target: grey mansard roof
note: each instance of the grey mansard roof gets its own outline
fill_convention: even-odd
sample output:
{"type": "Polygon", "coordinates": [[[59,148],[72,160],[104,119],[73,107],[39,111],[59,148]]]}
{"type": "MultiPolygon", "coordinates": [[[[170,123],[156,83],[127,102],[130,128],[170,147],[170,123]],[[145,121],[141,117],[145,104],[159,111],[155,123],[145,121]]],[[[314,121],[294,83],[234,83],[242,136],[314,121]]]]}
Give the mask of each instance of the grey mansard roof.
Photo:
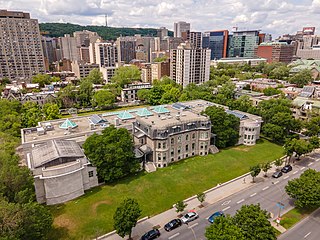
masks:
{"type": "Polygon", "coordinates": [[[52,140],[47,142],[32,149],[32,158],[33,166],[34,168],[39,167],[54,160],[58,158],[81,158],[85,156],[79,145],[74,141],[62,140],[52,140]]]}

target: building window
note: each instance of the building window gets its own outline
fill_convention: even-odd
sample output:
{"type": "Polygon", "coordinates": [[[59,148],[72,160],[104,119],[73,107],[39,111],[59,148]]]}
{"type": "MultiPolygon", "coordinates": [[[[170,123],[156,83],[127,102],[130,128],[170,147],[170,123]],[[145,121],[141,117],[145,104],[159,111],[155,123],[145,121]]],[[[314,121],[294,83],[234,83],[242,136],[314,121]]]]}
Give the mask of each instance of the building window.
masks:
{"type": "Polygon", "coordinates": [[[171,156],[175,155],[174,154],[174,148],[172,148],[171,151],[171,156]]]}
{"type": "Polygon", "coordinates": [[[166,146],[166,142],[163,142],[163,147],[165,150],[166,146]]]}
{"type": "Polygon", "coordinates": [[[188,143],[185,147],[185,150],[188,151],[189,149],[188,143]]]}
{"type": "Polygon", "coordinates": [[[181,152],[181,146],[179,146],[177,152],[178,150],[178,154],[182,153],[181,152]]]}
{"type": "Polygon", "coordinates": [[[163,153],[163,161],[166,161],[166,153],[163,153]]]}
{"type": "Polygon", "coordinates": [[[187,134],[186,137],[186,141],[190,140],[189,139],[189,134],[187,134]]]}
{"type": "Polygon", "coordinates": [[[161,142],[158,143],[158,147],[160,150],[161,146],[161,142]]]}
{"type": "Polygon", "coordinates": [[[195,139],[195,135],[196,136],[194,132],[192,135],[192,139],[195,139]]]}
{"type": "Polygon", "coordinates": [[[178,136],[178,143],[181,143],[181,136],[178,136]]]}
{"type": "Polygon", "coordinates": [[[89,171],[88,174],[89,178],[93,177],[94,173],[93,175],[93,171],[89,171]]]}
{"type": "Polygon", "coordinates": [[[171,144],[174,144],[174,138],[171,138],[171,144]]]}
{"type": "Polygon", "coordinates": [[[195,143],[192,143],[192,150],[195,150],[195,143]]]}
{"type": "Polygon", "coordinates": [[[244,139],[247,139],[247,135],[244,135],[244,139]]]}
{"type": "Polygon", "coordinates": [[[158,153],[158,161],[161,161],[161,155],[162,154],[158,153]]]}

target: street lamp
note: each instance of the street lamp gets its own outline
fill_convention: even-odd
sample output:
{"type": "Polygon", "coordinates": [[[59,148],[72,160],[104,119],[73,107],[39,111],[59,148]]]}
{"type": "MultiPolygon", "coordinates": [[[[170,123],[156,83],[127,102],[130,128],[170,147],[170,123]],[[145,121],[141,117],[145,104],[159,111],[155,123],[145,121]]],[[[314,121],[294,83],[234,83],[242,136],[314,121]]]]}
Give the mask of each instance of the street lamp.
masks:
{"type": "Polygon", "coordinates": [[[278,201],[277,205],[279,208],[278,216],[276,222],[277,222],[277,226],[279,226],[280,221],[281,209],[284,208],[284,204],[282,203],[285,192],[278,186],[273,182],[271,183],[277,187],[281,194],[281,198],[279,202],[278,201]]]}

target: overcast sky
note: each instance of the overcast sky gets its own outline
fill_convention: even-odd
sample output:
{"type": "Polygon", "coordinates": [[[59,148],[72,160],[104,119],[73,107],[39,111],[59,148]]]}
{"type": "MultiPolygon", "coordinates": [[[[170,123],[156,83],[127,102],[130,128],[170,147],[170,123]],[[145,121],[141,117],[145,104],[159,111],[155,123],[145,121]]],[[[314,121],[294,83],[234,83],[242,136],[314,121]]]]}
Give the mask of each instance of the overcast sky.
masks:
{"type": "Polygon", "coordinates": [[[320,19],[320,0],[288,0],[284,1],[276,0],[0,0],[0,9],[21,10],[31,13],[31,17],[39,19],[39,22],[66,22],[84,25],[104,25],[105,21],[104,15],[108,13],[108,25],[116,27],[157,27],[164,26],[171,30],[173,29],[173,23],[179,21],[184,21],[191,22],[191,31],[201,31],[226,29],[230,30],[236,26],[241,30],[248,29],[260,29],[264,32],[273,34],[273,38],[286,33],[294,33],[299,30],[304,26],[311,26],[320,27],[318,24],[320,19]]]}

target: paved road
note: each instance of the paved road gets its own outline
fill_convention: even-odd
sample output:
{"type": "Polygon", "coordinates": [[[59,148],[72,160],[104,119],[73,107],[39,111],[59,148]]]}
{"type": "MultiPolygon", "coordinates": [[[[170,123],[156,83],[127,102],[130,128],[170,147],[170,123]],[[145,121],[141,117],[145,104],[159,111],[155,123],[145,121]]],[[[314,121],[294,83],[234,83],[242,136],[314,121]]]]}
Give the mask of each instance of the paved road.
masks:
{"type": "MultiPolygon", "coordinates": [[[[313,153],[309,159],[302,160],[298,162],[293,166],[293,170],[279,178],[275,179],[270,177],[266,178],[260,178],[256,180],[259,184],[254,185],[248,189],[230,196],[216,203],[206,207],[205,209],[198,211],[200,218],[186,225],[184,225],[170,232],[166,232],[163,227],[160,229],[161,235],[159,239],[190,240],[194,239],[199,240],[205,239],[204,234],[206,227],[210,225],[207,219],[212,213],[222,210],[227,214],[234,215],[239,208],[243,205],[260,203],[261,207],[270,212],[273,217],[273,219],[277,217],[279,213],[279,208],[277,204],[280,200],[284,205],[284,209],[280,212],[286,212],[293,208],[293,203],[285,192],[284,188],[288,181],[301,175],[301,173],[309,168],[313,168],[320,171],[320,153],[313,153]]],[[[317,238],[313,240],[320,240],[320,232],[317,238]]],[[[267,175],[271,176],[272,172],[267,175]]],[[[301,240],[301,237],[296,239],[301,240]]],[[[318,227],[319,231],[320,231],[320,227],[318,227]]],[[[311,234],[307,237],[311,236],[311,234]]],[[[288,239],[292,238],[285,238],[288,239]]]]}
{"type": "Polygon", "coordinates": [[[319,209],[313,213],[308,217],[300,222],[288,231],[280,236],[278,239],[281,240],[319,240],[320,238],[320,209],[319,209]]]}

